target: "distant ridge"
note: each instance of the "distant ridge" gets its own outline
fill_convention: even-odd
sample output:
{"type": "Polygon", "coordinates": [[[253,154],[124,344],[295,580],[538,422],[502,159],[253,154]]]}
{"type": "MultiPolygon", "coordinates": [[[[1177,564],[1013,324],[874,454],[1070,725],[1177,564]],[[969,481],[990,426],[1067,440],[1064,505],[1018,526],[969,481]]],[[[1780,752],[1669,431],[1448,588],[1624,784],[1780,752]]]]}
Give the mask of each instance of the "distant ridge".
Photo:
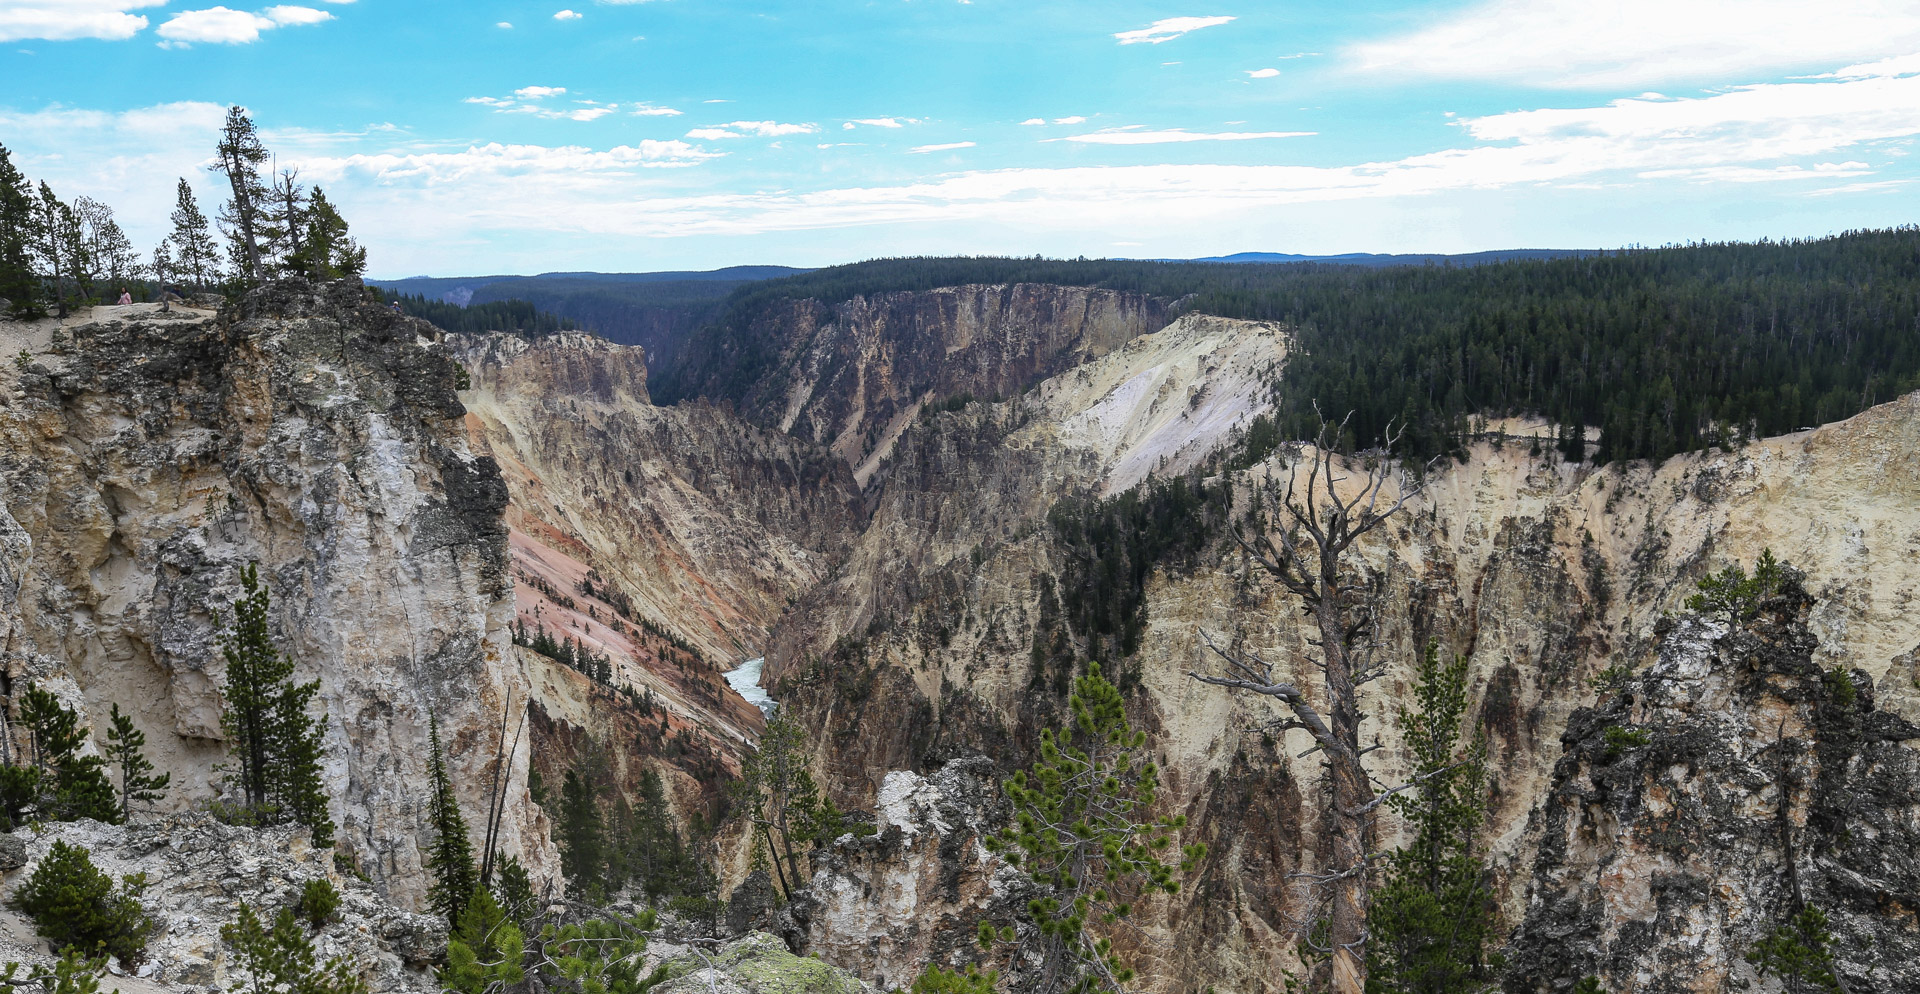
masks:
{"type": "Polygon", "coordinates": [[[1519,260],[1543,260],[1596,255],[1605,250],[1589,249],[1510,249],[1457,254],[1397,254],[1351,253],[1319,256],[1268,252],[1245,252],[1228,255],[1178,260],[1170,259],[1157,261],[1182,261],[1237,264],[1321,263],[1376,267],[1434,264],[1477,265],[1519,260]]]}

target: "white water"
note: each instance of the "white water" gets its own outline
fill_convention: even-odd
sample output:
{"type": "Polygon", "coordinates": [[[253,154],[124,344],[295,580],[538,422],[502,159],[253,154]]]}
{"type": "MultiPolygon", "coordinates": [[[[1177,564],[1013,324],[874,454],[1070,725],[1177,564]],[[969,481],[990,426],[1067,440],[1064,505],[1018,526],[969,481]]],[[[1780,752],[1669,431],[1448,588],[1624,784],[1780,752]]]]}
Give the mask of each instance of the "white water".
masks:
{"type": "Polygon", "coordinates": [[[747,660],[734,670],[727,671],[724,675],[729,685],[744,699],[760,708],[766,715],[770,715],[777,704],[759,684],[765,657],[760,657],[747,660]]]}

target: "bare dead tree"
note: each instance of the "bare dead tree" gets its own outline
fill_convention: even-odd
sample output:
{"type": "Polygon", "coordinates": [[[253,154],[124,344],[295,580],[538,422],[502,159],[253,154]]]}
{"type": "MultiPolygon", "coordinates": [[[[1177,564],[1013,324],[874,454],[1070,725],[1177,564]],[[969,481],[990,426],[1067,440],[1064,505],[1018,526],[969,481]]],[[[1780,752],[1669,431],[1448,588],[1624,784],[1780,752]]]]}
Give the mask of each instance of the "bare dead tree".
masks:
{"type": "Polygon", "coordinates": [[[1369,860],[1373,857],[1375,812],[1390,795],[1415,785],[1378,790],[1361,760],[1378,745],[1361,747],[1357,688],[1381,676],[1373,589],[1362,568],[1342,569],[1344,559],[1358,540],[1383,525],[1425,486],[1407,479],[1388,496],[1396,465],[1387,455],[1400,436],[1390,424],[1382,449],[1351,461],[1340,458],[1336,445],[1346,426],[1323,419],[1312,451],[1299,450],[1306,467],[1295,461],[1284,483],[1271,479],[1255,493],[1254,506],[1233,537],[1252,562],[1302,600],[1317,629],[1318,666],[1324,674],[1324,694],[1317,704],[1303,687],[1287,682],[1258,653],[1199,634],[1207,647],[1225,663],[1221,676],[1189,672],[1194,680],[1273,698],[1284,704],[1292,716],[1268,724],[1268,732],[1307,731],[1315,745],[1301,756],[1321,753],[1327,770],[1332,858],[1320,872],[1298,875],[1308,882],[1311,904],[1325,908],[1327,951],[1332,959],[1332,989],[1339,994],[1362,994],[1365,989],[1369,860]]]}

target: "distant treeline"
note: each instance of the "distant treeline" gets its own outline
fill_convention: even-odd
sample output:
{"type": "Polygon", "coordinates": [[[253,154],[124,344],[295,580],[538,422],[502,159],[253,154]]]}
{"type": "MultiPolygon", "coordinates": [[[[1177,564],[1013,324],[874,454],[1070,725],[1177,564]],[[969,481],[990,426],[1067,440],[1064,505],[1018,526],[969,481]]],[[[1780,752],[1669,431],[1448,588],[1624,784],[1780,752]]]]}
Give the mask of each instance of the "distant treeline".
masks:
{"type": "Polygon", "coordinates": [[[445,331],[461,333],[477,333],[495,331],[510,332],[533,337],[549,335],[562,331],[578,330],[575,322],[537,309],[532,303],[521,300],[508,300],[462,306],[418,295],[388,295],[398,303],[404,313],[427,320],[445,331]]]}
{"type": "Polygon", "coordinates": [[[1459,452],[1473,416],[1533,415],[1600,427],[1600,460],[1652,458],[1833,421],[1920,388],[1920,229],[1911,226],[1798,241],[1703,244],[1464,267],[1434,265],[1377,269],[1332,265],[1255,265],[987,258],[888,259],[826,269],[740,287],[719,317],[685,346],[679,365],[655,390],[664,400],[699,392],[735,400],[779,363],[784,342],[752,331],[755,316],[781,300],[813,298],[829,306],[862,295],[959,285],[1025,282],[1104,287],[1179,300],[1188,311],[1287,323],[1297,334],[1295,349],[1276,388],[1279,430],[1289,438],[1311,437],[1317,409],[1337,419],[1351,412],[1347,444],[1371,445],[1393,420],[1408,425],[1402,453],[1419,458],[1459,452]]]}

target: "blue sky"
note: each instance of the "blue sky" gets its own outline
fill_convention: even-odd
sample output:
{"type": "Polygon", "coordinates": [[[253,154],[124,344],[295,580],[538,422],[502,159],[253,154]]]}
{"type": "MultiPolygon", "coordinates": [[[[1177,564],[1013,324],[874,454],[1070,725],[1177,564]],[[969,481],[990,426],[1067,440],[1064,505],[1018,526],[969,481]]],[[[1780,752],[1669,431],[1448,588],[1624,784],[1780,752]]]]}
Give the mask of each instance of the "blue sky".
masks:
{"type": "Polygon", "coordinates": [[[1805,236],[1917,221],[1913,141],[1920,136],[1920,5],[1873,0],[1783,3],[1776,0],[1499,0],[1449,4],[1024,0],[416,2],[384,0],[222,7],[199,0],[0,0],[0,138],[30,177],[113,204],[142,249],[161,238],[176,176],[188,176],[209,202],[219,195],[205,168],[225,104],[250,107],[279,160],[325,188],[369,247],[372,275],[707,268],[750,263],[817,265],[885,255],[968,253],[1165,257],[1237,252],[1456,251],[1805,236]]]}

